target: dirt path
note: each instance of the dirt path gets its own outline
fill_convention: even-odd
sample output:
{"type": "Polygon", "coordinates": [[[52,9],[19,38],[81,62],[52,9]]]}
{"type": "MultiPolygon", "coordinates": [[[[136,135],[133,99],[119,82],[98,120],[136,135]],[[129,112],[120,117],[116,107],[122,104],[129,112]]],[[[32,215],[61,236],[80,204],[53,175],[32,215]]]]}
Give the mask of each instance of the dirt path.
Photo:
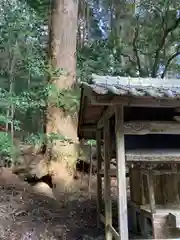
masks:
{"type": "Polygon", "coordinates": [[[61,239],[76,240],[104,239],[102,231],[96,229],[96,204],[95,197],[92,192],[92,197],[90,200],[87,196],[87,187],[79,187],[79,190],[66,196],[67,202],[64,204],[64,194],[59,194],[59,198],[58,201],[49,198],[42,195],[35,194],[27,183],[21,182],[17,176],[13,174],[8,170],[4,169],[0,176],[0,193],[1,191],[0,200],[0,239],[15,240],[57,240],[61,239]]]}

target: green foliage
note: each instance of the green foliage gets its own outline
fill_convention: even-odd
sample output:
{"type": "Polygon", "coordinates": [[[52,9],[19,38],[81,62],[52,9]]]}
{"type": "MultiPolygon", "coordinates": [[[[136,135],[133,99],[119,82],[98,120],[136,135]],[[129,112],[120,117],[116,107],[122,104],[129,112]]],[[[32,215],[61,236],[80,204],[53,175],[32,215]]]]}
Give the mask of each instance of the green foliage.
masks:
{"type": "Polygon", "coordinates": [[[42,113],[42,109],[45,105],[46,97],[44,84],[44,80],[47,79],[47,72],[46,68],[47,63],[46,54],[43,47],[46,45],[47,33],[43,21],[28,5],[17,0],[9,1],[2,0],[0,4],[1,11],[0,20],[0,52],[1,50],[0,59],[0,124],[5,130],[5,125],[7,132],[0,132],[0,151],[1,159],[15,160],[15,156],[18,152],[13,150],[18,148],[14,144],[14,137],[23,135],[26,132],[32,132],[30,128],[33,122],[29,121],[28,111],[34,112],[34,115],[38,115],[42,113]]]}
{"type": "Polygon", "coordinates": [[[78,111],[79,105],[80,93],[79,89],[73,89],[69,90],[63,90],[59,91],[58,96],[57,107],[58,107],[62,109],[66,112],[70,113],[74,113],[78,111]]]}
{"type": "Polygon", "coordinates": [[[48,95],[48,102],[53,105],[64,110],[67,113],[73,113],[77,112],[79,105],[80,94],[80,90],[78,86],[73,87],[75,88],[69,89],[57,89],[57,87],[53,84],[48,84],[46,88],[48,95]]]}
{"type": "Polygon", "coordinates": [[[52,0],[19,0],[23,3],[26,3],[40,15],[42,19],[47,19],[49,11],[50,5],[52,0]]]}
{"type": "Polygon", "coordinates": [[[9,157],[12,153],[12,148],[13,148],[12,144],[12,140],[10,134],[4,132],[0,132],[0,147],[1,157],[3,154],[7,154],[9,157]]]}
{"type": "Polygon", "coordinates": [[[1,164],[3,165],[5,164],[9,166],[10,164],[8,163],[11,163],[11,159],[15,158],[15,157],[18,153],[18,149],[16,148],[12,142],[12,140],[11,135],[5,132],[0,132],[0,152],[1,164]]]}
{"type": "Polygon", "coordinates": [[[27,144],[29,144],[33,146],[40,146],[45,143],[49,145],[49,147],[52,143],[52,142],[57,140],[65,142],[71,143],[71,139],[66,138],[66,137],[59,134],[53,133],[48,134],[40,133],[35,134],[33,133],[26,137],[27,138],[23,141],[27,144]]]}
{"type": "Polygon", "coordinates": [[[87,143],[92,146],[95,146],[96,144],[96,140],[88,140],[87,143]]]}
{"type": "MultiPolygon", "coordinates": [[[[43,127],[46,107],[51,98],[56,90],[51,85],[46,83],[49,77],[52,81],[57,78],[62,74],[67,74],[61,69],[54,69],[48,62],[47,49],[48,31],[44,15],[48,16],[49,4],[44,5],[45,1],[27,1],[29,2],[16,0],[10,1],[2,0],[0,4],[1,11],[0,20],[0,49],[1,53],[0,58],[0,127],[3,132],[0,132],[0,141],[2,141],[0,148],[0,154],[2,159],[8,159],[13,162],[15,159],[14,149],[16,149],[14,140],[18,135],[18,139],[34,145],[59,139],[65,141],[71,141],[62,136],[56,135],[45,136],[43,127]]],[[[79,101],[79,90],[75,88],[72,90],[60,91],[56,94],[55,105],[63,109],[67,112],[74,113],[77,109],[79,101]]]]}
{"type": "Polygon", "coordinates": [[[92,73],[95,73],[101,75],[109,75],[116,76],[118,75],[123,76],[128,74],[128,71],[124,71],[126,70],[122,67],[121,60],[121,59],[116,53],[114,47],[111,43],[110,40],[102,40],[100,41],[98,40],[89,45],[85,45],[82,49],[79,50],[78,55],[78,61],[77,65],[78,69],[78,77],[83,81],[90,81],[92,73]]]}
{"type": "MultiPolygon", "coordinates": [[[[14,139],[16,135],[21,136],[25,141],[34,145],[55,140],[70,141],[70,140],[56,134],[44,135],[43,126],[45,111],[48,102],[58,107],[71,114],[77,111],[79,106],[80,90],[77,86],[70,90],[58,90],[53,83],[56,78],[68,74],[61,69],[55,69],[50,65],[47,52],[48,46],[48,22],[50,15],[51,6],[52,1],[46,0],[15,0],[11,1],[3,0],[0,3],[0,115],[0,127],[8,128],[7,132],[0,132],[0,154],[2,159],[7,158],[12,160],[17,153],[14,146],[14,139]],[[49,79],[52,79],[51,83],[47,84],[49,79]]],[[[172,58],[173,54],[180,53],[179,41],[180,31],[180,22],[178,12],[180,8],[180,1],[164,1],[160,0],[153,2],[150,0],[143,0],[136,4],[125,0],[120,2],[112,0],[90,0],[79,2],[79,23],[84,23],[84,29],[79,28],[80,33],[79,36],[83,34],[83,38],[78,42],[77,51],[77,76],[78,80],[90,82],[92,72],[101,75],[142,76],[150,76],[154,77],[162,75],[160,71],[160,67],[165,68],[165,73],[173,73],[172,76],[180,72],[179,64],[176,58],[172,58]]],[[[95,142],[89,140],[89,144],[95,144],[95,142]]]]}
{"type": "Polygon", "coordinates": [[[117,75],[138,76],[145,77],[150,76],[155,77],[159,76],[163,77],[168,72],[173,73],[172,77],[176,76],[179,73],[177,61],[177,57],[171,58],[175,54],[180,55],[179,37],[180,35],[180,16],[179,12],[180,6],[180,1],[163,1],[159,0],[155,2],[148,0],[144,0],[136,2],[122,1],[115,1],[105,0],[99,1],[95,0],[93,1],[89,1],[89,4],[94,3],[94,10],[89,22],[89,28],[93,28],[92,18],[97,21],[103,30],[104,40],[102,37],[97,40],[91,39],[91,43],[86,44],[78,51],[78,68],[84,71],[78,70],[78,76],[83,80],[88,81],[91,73],[117,75]]]}

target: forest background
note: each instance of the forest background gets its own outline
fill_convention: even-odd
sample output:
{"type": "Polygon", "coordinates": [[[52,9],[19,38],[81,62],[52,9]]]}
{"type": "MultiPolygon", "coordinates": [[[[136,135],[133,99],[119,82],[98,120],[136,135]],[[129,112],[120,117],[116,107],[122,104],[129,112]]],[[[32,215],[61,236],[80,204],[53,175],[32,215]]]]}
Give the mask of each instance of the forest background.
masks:
{"type": "Polygon", "coordinates": [[[78,152],[77,125],[80,94],[80,82],[85,81],[91,81],[91,74],[121,76],[162,78],[167,77],[180,78],[180,2],[175,0],[83,0],[79,1],[75,0],[1,0],[0,5],[0,129],[0,146],[1,164],[12,165],[16,164],[22,145],[30,144],[39,147],[47,154],[49,159],[60,159],[68,163],[76,161],[78,152]]]}

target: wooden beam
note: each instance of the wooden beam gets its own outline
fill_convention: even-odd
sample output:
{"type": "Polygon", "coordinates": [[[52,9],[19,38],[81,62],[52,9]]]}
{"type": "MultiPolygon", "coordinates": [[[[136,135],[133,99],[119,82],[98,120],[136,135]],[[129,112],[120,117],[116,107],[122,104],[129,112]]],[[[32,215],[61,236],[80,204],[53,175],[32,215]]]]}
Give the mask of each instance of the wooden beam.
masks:
{"type": "Polygon", "coordinates": [[[96,124],[83,124],[85,125],[81,125],[80,128],[81,131],[91,132],[95,132],[97,129],[97,128],[96,124]]]}
{"type": "Polygon", "coordinates": [[[101,151],[101,130],[97,130],[96,135],[96,146],[97,162],[97,227],[101,226],[100,225],[100,216],[102,204],[102,181],[100,173],[101,169],[102,162],[101,151]]]}
{"type": "Polygon", "coordinates": [[[176,149],[167,149],[145,150],[141,149],[143,150],[130,150],[126,152],[126,159],[127,163],[131,163],[135,164],[136,163],[140,163],[146,165],[150,165],[154,163],[155,164],[159,163],[163,164],[172,163],[179,163],[180,161],[180,151],[176,149]]]}
{"type": "Polygon", "coordinates": [[[104,124],[106,120],[111,118],[114,113],[114,108],[112,107],[108,107],[103,113],[100,119],[97,124],[97,127],[98,129],[103,128],[104,124]]]}
{"type": "Polygon", "coordinates": [[[119,240],[120,239],[120,235],[119,234],[112,225],[107,226],[109,227],[110,232],[111,232],[113,237],[115,240],[119,240]]]}
{"type": "Polygon", "coordinates": [[[132,121],[130,122],[125,122],[124,125],[124,133],[128,135],[137,134],[135,135],[153,134],[180,134],[180,124],[179,122],[171,121],[132,121]]]}
{"type": "Polygon", "coordinates": [[[89,98],[91,102],[92,105],[105,106],[112,106],[121,104],[125,106],[150,107],[171,107],[179,107],[180,105],[180,100],[178,99],[167,98],[161,99],[163,98],[156,99],[152,97],[141,97],[123,96],[114,96],[113,99],[109,100],[110,96],[105,95],[99,96],[100,95],[95,96],[91,95],[89,98]],[[105,98],[106,96],[106,100],[105,98]]]}
{"type": "MultiPolygon", "coordinates": [[[[113,178],[117,177],[117,169],[110,169],[108,173],[110,177],[115,177],[113,178]]],[[[104,172],[102,169],[100,172],[100,176],[103,177],[104,177],[104,172]]],[[[129,173],[127,171],[126,173],[126,177],[129,177],[129,173]]]]}
{"type": "Polygon", "coordinates": [[[108,240],[112,240],[112,234],[109,229],[108,226],[108,225],[112,225],[112,211],[111,194],[111,186],[110,177],[108,173],[110,168],[110,154],[111,150],[110,150],[112,143],[110,140],[111,140],[110,131],[110,123],[108,119],[107,118],[104,127],[104,189],[105,207],[105,239],[108,240]]]}
{"type": "MultiPolygon", "coordinates": [[[[180,134],[180,122],[174,121],[128,121],[130,122],[126,122],[122,125],[124,126],[124,130],[123,130],[125,135],[135,135],[156,134],[172,134],[177,135],[175,134],[180,134]]],[[[109,108],[106,110],[96,126],[95,124],[93,125],[83,125],[80,127],[81,131],[84,131],[95,132],[97,127],[99,129],[103,127],[105,119],[110,119],[114,112],[111,107],[107,107],[109,108]]]]}
{"type": "Polygon", "coordinates": [[[117,176],[118,188],[118,204],[119,208],[118,209],[119,225],[119,229],[120,239],[127,240],[129,239],[128,234],[128,229],[127,208],[127,203],[126,182],[126,170],[125,157],[124,136],[124,130],[123,121],[124,115],[123,106],[119,105],[118,104],[115,108],[115,120],[116,144],[117,167],[117,172],[118,172],[117,176]]]}
{"type": "MultiPolygon", "coordinates": [[[[175,174],[179,176],[180,174],[180,172],[177,172],[174,168],[171,170],[167,170],[163,169],[159,170],[152,169],[151,171],[153,175],[164,175],[175,174]]],[[[145,176],[149,175],[149,171],[145,169],[143,169],[141,170],[142,174],[147,175],[145,176]]]]}

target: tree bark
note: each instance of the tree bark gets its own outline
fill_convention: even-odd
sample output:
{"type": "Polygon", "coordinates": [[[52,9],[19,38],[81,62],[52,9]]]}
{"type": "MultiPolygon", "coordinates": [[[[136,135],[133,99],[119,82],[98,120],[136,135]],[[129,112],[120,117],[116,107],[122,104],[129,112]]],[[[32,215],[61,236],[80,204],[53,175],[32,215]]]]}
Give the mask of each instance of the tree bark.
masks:
{"type": "MultiPolygon", "coordinates": [[[[58,77],[50,79],[50,83],[54,84],[58,90],[67,89],[71,89],[75,83],[76,79],[76,38],[77,26],[78,0],[52,0],[52,8],[50,25],[49,42],[49,55],[50,62],[53,67],[57,69],[63,69],[65,74],[62,74],[58,77]]],[[[46,131],[48,133],[56,133],[71,139],[76,143],[77,137],[77,133],[76,129],[77,124],[76,117],[70,115],[62,109],[59,108],[49,103],[47,114],[46,131]]],[[[60,156],[62,150],[57,141],[53,143],[52,151],[54,155],[54,152],[60,156]]]]}
{"type": "Polygon", "coordinates": [[[165,64],[165,68],[161,76],[162,80],[164,78],[170,64],[172,60],[176,58],[176,57],[180,55],[180,51],[179,51],[175,53],[167,60],[166,66],[165,64]]]}
{"type": "Polygon", "coordinates": [[[154,64],[153,64],[151,77],[154,78],[156,78],[159,66],[159,59],[160,53],[164,46],[167,38],[171,32],[172,32],[176,29],[177,29],[180,23],[180,17],[178,18],[177,18],[173,25],[171,27],[167,28],[164,29],[164,32],[159,44],[159,45],[155,53],[154,64]]]}

